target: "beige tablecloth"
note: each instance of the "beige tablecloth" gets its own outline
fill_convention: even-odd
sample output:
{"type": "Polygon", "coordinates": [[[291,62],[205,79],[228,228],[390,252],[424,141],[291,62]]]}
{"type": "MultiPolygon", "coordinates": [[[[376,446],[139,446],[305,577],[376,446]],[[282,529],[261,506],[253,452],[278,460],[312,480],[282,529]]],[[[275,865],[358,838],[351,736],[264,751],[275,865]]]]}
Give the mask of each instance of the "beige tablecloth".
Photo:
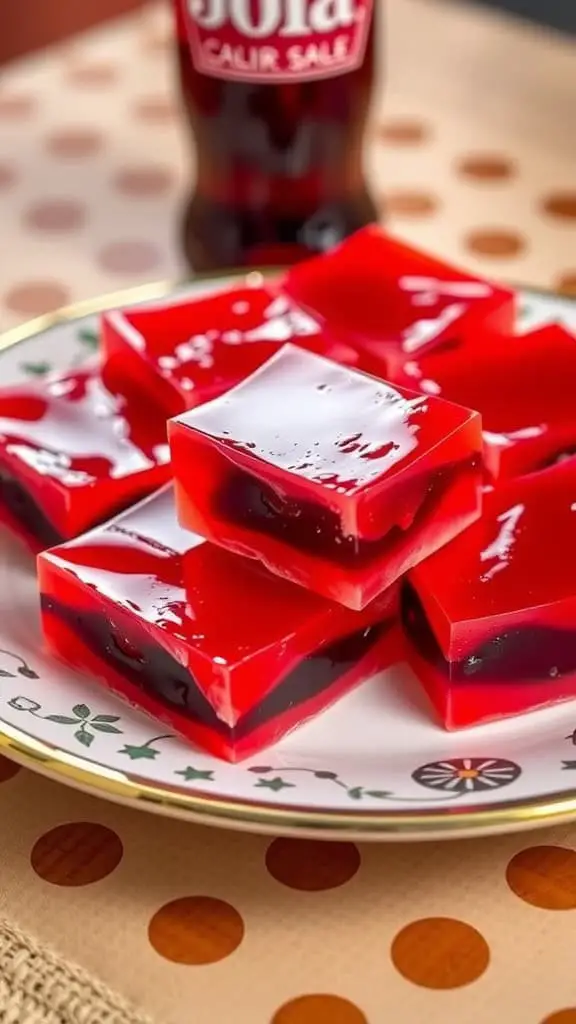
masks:
{"type": "MultiPolygon", "coordinates": [[[[0,912],[65,958],[81,965],[153,1018],[170,1024],[422,1024],[493,1024],[576,1024],[573,944],[576,903],[576,826],[535,835],[456,843],[398,847],[305,844],[218,832],[145,816],[83,796],[0,762],[0,912]]],[[[491,275],[576,293],[575,57],[566,41],[458,4],[418,0],[389,0],[385,82],[375,104],[367,160],[376,195],[390,212],[389,226],[407,239],[491,275]]],[[[173,92],[166,12],[155,7],[4,71],[0,85],[0,323],[6,327],[60,304],[156,278],[177,277],[182,271],[175,243],[177,211],[191,172],[173,92]]],[[[36,1024],[34,1018],[2,1007],[2,987],[15,983],[11,966],[22,939],[0,937],[0,1021],[36,1024]]],[[[93,1024],[98,988],[83,980],[84,1006],[71,1020],[93,1024]]],[[[41,985],[44,973],[29,960],[28,938],[19,956],[41,985]]],[[[56,963],[37,950],[38,963],[56,963]]]]}

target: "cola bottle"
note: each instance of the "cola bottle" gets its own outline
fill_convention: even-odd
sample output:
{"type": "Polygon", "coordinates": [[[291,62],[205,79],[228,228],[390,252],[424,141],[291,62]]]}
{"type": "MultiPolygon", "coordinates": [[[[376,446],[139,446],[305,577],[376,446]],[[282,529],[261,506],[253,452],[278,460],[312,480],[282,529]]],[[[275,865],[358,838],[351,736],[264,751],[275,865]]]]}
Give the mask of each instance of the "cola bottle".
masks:
{"type": "Polygon", "coordinates": [[[374,15],[375,0],[175,0],[181,87],[196,156],[197,172],[195,190],[187,206],[183,226],[184,251],[191,268],[204,271],[227,267],[285,265],[330,247],[377,216],[365,180],[361,149],[375,72],[374,15]]]}

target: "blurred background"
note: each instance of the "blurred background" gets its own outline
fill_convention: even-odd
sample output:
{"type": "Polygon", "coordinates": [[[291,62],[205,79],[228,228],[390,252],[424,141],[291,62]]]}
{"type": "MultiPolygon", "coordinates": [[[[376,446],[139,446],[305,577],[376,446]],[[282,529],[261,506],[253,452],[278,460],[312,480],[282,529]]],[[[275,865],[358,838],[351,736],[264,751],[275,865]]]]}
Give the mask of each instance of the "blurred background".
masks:
{"type": "MultiPolygon", "coordinates": [[[[88,0],[81,4],[55,0],[21,0],[0,5],[0,221],[4,238],[0,258],[0,330],[61,305],[155,279],[178,278],[187,271],[179,247],[179,222],[194,176],[194,157],[179,102],[170,10],[162,0],[88,0]]],[[[391,231],[479,273],[576,295],[576,47],[576,4],[562,0],[477,0],[391,0],[381,5],[379,78],[366,143],[366,162],[375,202],[391,231]]]]}

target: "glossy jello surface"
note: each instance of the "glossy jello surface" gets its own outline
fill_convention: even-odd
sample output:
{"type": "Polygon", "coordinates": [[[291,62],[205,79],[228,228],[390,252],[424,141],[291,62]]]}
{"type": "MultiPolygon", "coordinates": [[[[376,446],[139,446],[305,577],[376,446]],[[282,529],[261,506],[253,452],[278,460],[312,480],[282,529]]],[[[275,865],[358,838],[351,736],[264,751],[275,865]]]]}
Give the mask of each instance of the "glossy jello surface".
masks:
{"type": "Polygon", "coordinates": [[[245,284],[206,298],[159,303],[152,307],[119,310],[104,314],[102,320],[102,333],[105,358],[123,375],[135,377],[172,414],[193,407],[222,393],[242,380],[261,365],[285,342],[291,342],[346,363],[356,364],[358,357],[354,349],[330,339],[317,320],[285,295],[279,294],[277,287],[245,284]]]}
{"type": "Polygon", "coordinates": [[[172,420],[169,431],[181,523],[229,549],[262,560],[271,570],[356,609],[363,607],[407,569],[479,514],[480,419],[476,413],[444,401],[400,389],[287,344],[246,382],[214,401],[172,420]]]}
{"type": "Polygon", "coordinates": [[[388,662],[397,595],[392,590],[359,616],[271,576],[253,562],[233,557],[177,526],[171,487],[166,489],[117,519],[79,539],[40,556],[39,566],[44,628],[49,644],[71,663],[105,676],[112,688],[173,725],[186,736],[223,757],[235,760],[272,742],[388,662]]]}
{"type": "Polygon", "coordinates": [[[167,480],[169,456],[164,415],[148,402],[143,408],[138,392],[129,383],[119,391],[95,367],[39,382],[0,390],[0,501],[10,521],[17,524],[26,535],[41,545],[72,536],[135,501],[167,480]]]}
{"type": "Polygon", "coordinates": [[[493,339],[471,357],[465,349],[440,350],[410,361],[405,366],[405,384],[428,394],[439,395],[479,411],[482,416],[486,467],[492,478],[505,478],[538,469],[570,452],[576,451],[576,417],[575,412],[576,376],[576,337],[558,325],[548,325],[525,335],[493,339]]]}
{"type": "Polygon", "coordinates": [[[576,458],[572,458],[548,469],[513,480],[485,494],[482,519],[412,571],[404,600],[403,617],[411,662],[450,728],[527,710],[576,695],[576,578],[572,567],[576,547],[576,458]]]}
{"type": "Polygon", "coordinates": [[[514,294],[501,287],[466,274],[387,235],[378,226],[370,226],[360,231],[328,253],[298,265],[289,271],[284,285],[288,293],[330,328],[341,331],[364,350],[366,368],[394,380],[406,359],[447,342],[473,342],[475,348],[482,345],[486,331],[512,329],[514,312],[514,294]]]}

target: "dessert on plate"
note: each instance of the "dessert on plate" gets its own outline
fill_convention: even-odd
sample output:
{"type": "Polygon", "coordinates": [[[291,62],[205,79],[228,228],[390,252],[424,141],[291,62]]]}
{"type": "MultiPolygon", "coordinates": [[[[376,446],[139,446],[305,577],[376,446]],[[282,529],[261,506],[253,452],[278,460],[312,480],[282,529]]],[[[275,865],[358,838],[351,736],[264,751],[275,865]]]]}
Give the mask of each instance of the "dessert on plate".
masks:
{"type": "Polygon", "coordinates": [[[470,275],[428,254],[419,251],[389,236],[376,224],[358,232],[328,253],[295,266],[286,276],[285,287],[290,295],[321,322],[327,330],[338,332],[347,343],[359,347],[364,368],[389,380],[395,380],[406,360],[431,351],[462,346],[478,349],[494,334],[501,336],[514,330],[515,296],[509,289],[470,275]]]}
{"type": "Polygon", "coordinates": [[[42,381],[0,389],[0,517],[25,538],[35,550],[76,535],[130,505],[166,482],[170,474],[165,418],[160,409],[150,402],[143,403],[141,394],[128,377],[120,383],[94,367],[51,377],[42,381]]]}
{"type": "Polygon", "coordinates": [[[205,298],[186,298],[150,306],[109,311],[102,316],[102,344],[104,360],[121,374],[134,380],[172,415],[216,397],[246,378],[288,341],[338,361],[356,365],[360,357],[355,349],[330,337],[317,320],[272,285],[259,285],[246,283],[205,298]]]}
{"type": "Polygon", "coordinates": [[[178,525],[170,486],[105,525],[38,556],[43,631],[52,650],[69,663],[105,679],[111,689],[158,717],[200,746],[233,762],[277,741],[285,732],[320,712],[353,687],[391,664],[399,588],[392,588],[362,613],[354,613],[268,573],[252,560],[232,556],[178,525]]]}
{"type": "Polygon", "coordinates": [[[485,493],[482,519],[418,566],[409,575],[403,599],[403,619],[409,661],[427,691],[445,727],[453,729],[524,712],[576,696],[576,575],[573,568],[576,551],[576,459],[569,459],[550,468],[505,482],[500,488],[485,493]]]}
{"type": "Polygon", "coordinates": [[[251,276],[203,299],[178,298],[103,314],[100,365],[0,391],[0,516],[42,550],[37,563],[46,644],[57,654],[214,755],[236,761],[266,747],[402,657],[409,662],[446,729],[460,728],[576,697],[576,416],[576,338],[554,324],[522,337],[514,333],[515,294],[402,244],[373,227],[267,283],[251,276]]]}
{"type": "Polygon", "coordinates": [[[171,420],[169,434],[180,523],[238,554],[258,559],[271,571],[354,609],[361,609],[418,562],[470,524],[480,515],[481,481],[481,430],[479,414],[437,398],[410,392],[287,344],[251,377],[216,400],[171,420]]]}

